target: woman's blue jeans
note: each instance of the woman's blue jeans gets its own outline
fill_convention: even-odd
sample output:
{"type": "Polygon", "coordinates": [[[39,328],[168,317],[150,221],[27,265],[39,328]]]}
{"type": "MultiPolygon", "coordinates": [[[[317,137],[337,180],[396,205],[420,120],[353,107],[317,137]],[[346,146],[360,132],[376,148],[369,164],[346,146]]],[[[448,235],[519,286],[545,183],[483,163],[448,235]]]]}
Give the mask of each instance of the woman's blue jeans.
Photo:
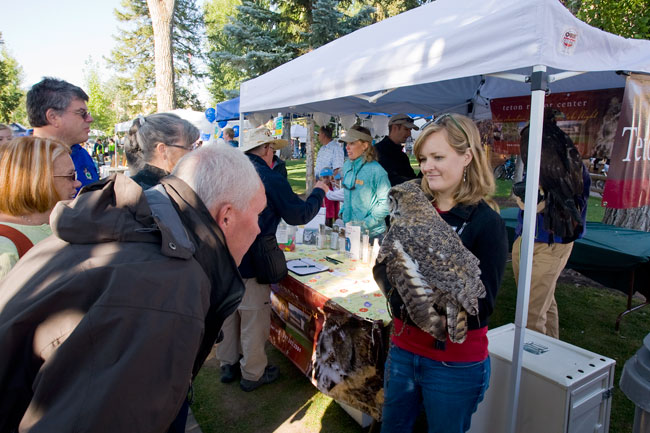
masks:
{"type": "Polygon", "coordinates": [[[471,418],[489,385],[490,369],[490,357],[481,362],[441,362],[417,355],[391,344],[385,367],[383,416],[381,433],[410,433],[422,407],[426,411],[429,433],[464,433],[470,428],[471,418]]]}

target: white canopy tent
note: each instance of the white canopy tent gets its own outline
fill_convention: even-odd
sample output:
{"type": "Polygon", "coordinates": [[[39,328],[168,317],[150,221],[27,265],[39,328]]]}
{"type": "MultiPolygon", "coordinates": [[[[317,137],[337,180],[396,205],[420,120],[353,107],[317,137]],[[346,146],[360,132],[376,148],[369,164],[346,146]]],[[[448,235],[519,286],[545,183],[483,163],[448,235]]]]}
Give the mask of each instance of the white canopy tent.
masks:
{"type": "MultiPolygon", "coordinates": [[[[303,114],[317,112],[340,114],[367,112],[438,114],[443,112],[474,113],[489,110],[489,99],[531,94],[531,121],[526,195],[530,197],[538,185],[543,107],[546,91],[565,92],[621,87],[625,86],[625,77],[615,71],[650,73],[650,41],[626,39],[591,27],[577,19],[557,0],[437,0],[345,36],[241,85],[240,110],[243,114],[288,112],[303,114]]],[[[528,305],[534,229],[535,203],[529,200],[525,205],[520,278],[518,284],[515,343],[513,350],[513,375],[508,412],[511,416],[510,431],[515,432],[523,341],[528,305]]]]}

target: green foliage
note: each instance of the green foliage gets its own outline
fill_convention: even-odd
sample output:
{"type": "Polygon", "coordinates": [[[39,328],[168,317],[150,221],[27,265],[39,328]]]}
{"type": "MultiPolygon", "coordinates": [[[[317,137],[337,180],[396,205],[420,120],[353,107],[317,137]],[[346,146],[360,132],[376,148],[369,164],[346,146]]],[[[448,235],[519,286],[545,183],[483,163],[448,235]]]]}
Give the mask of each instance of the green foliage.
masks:
{"type": "Polygon", "coordinates": [[[89,97],[88,106],[94,120],[91,127],[100,130],[107,136],[112,135],[114,126],[118,121],[117,115],[113,108],[115,99],[115,89],[103,83],[99,74],[97,65],[89,62],[86,64],[89,68],[85,74],[85,88],[89,97]]]}
{"type": "MultiPolygon", "coordinates": [[[[24,91],[20,88],[22,69],[14,58],[12,58],[3,46],[0,50],[0,121],[7,122],[18,121],[16,113],[22,102],[24,106],[24,91]]],[[[3,45],[1,33],[0,35],[0,45],[3,45]]]]}
{"type": "MultiPolygon", "coordinates": [[[[136,114],[156,112],[154,48],[153,30],[146,0],[121,0],[121,10],[115,10],[115,17],[124,26],[117,29],[119,33],[115,38],[118,44],[112,51],[108,62],[120,76],[118,86],[121,90],[131,92],[131,101],[128,106],[121,108],[132,116],[136,114]]],[[[173,20],[172,43],[176,103],[176,107],[200,109],[201,103],[191,89],[196,79],[204,75],[197,66],[202,58],[201,41],[201,32],[203,28],[202,15],[196,4],[196,0],[176,0],[173,20]]]]}
{"type": "Polygon", "coordinates": [[[244,0],[238,8],[237,16],[231,18],[230,22],[224,26],[224,31],[232,40],[231,51],[224,51],[213,53],[214,57],[221,60],[235,68],[243,71],[242,78],[246,79],[255,77],[269,71],[299,55],[304,46],[304,42],[295,42],[289,38],[290,34],[287,30],[287,18],[280,13],[272,9],[270,2],[263,0],[244,0]]]}
{"type": "MultiPolygon", "coordinates": [[[[224,30],[224,26],[229,22],[229,17],[234,16],[237,12],[237,7],[242,4],[240,0],[211,0],[204,3],[204,16],[208,45],[210,52],[235,52],[235,47],[232,40],[224,30]]],[[[241,80],[241,71],[223,60],[210,55],[208,59],[208,73],[211,79],[210,92],[215,101],[224,101],[238,96],[239,92],[239,84],[241,80]]]]}
{"type": "Polygon", "coordinates": [[[243,81],[260,75],[294,58],[375,21],[373,7],[360,0],[299,0],[295,1],[279,0],[229,0],[212,0],[206,3],[206,32],[208,37],[209,67],[212,80],[211,92],[217,101],[228,99],[238,95],[239,84],[243,81]]]}
{"type": "Polygon", "coordinates": [[[373,23],[373,15],[375,11],[373,7],[366,5],[360,5],[360,9],[352,15],[346,15],[339,7],[339,1],[335,0],[315,0],[313,8],[313,22],[307,38],[312,48],[317,48],[333,40],[373,23]]]}
{"type": "Polygon", "coordinates": [[[629,38],[646,39],[650,39],[650,10],[647,0],[566,0],[562,2],[579,19],[593,26],[605,31],[629,38]]]}

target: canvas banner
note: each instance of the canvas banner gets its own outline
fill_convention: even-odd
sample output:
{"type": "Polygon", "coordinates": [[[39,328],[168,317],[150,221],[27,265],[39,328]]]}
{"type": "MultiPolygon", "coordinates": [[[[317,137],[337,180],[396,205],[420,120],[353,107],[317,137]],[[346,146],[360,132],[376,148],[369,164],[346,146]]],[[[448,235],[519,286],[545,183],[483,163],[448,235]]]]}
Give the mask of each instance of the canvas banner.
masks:
{"type": "Polygon", "coordinates": [[[603,196],[603,204],[609,208],[620,209],[637,208],[650,205],[650,76],[632,75],[627,80],[620,117],[611,154],[611,161],[603,196]]]}
{"type": "MultiPolygon", "coordinates": [[[[584,91],[550,94],[545,98],[545,106],[553,108],[559,111],[564,115],[557,119],[557,125],[569,135],[584,158],[597,154],[599,158],[606,158],[610,156],[604,152],[612,147],[623,95],[623,88],[617,88],[592,91],[584,91]]],[[[529,122],[530,114],[530,95],[524,96],[492,99],[490,103],[492,112],[493,130],[493,148],[495,152],[509,155],[519,154],[520,132],[529,122]]]]}

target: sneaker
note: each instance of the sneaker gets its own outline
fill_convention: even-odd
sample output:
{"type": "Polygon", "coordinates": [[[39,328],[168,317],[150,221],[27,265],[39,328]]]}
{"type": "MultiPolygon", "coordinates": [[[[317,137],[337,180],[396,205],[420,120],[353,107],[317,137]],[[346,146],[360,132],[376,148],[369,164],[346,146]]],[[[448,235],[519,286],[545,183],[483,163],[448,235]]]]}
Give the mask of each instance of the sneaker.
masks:
{"type": "Polygon", "coordinates": [[[247,380],[242,378],[240,382],[240,387],[243,391],[248,392],[252,391],[256,389],[265,384],[271,383],[277,379],[279,375],[279,371],[276,366],[271,365],[267,365],[264,372],[262,376],[259,380],[255,381],[247,380]]]}
{"type": "Polygon", "coordinates": [[[234,365],[226,364],[220,367],[221,371],[221,379],[220,379],[222,383],[230,383],[238,379],[241,375],[240,365],[238,364],[234,365]]]}

